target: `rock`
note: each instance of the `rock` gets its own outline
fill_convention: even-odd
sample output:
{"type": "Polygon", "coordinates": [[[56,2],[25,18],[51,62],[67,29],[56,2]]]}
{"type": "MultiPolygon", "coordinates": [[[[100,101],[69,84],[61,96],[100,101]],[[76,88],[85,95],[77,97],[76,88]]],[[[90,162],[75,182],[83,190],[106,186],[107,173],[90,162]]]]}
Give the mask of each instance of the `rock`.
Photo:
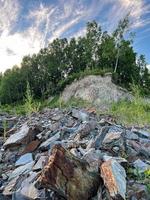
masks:
{"type": "Polygon", "coordinates": [[[33,153],[29,153],[25,154],[18,159],[15,164],[15,166],[17,166],[24,165],[33,161],[32,154],[33,153]]]}
{"type": "Polygon", "coordinates": [[[51,116],[51,120],[56,121],[58,121],[62,119],[63,117],[63,113],[61,111],[57,111],[59,112],[54,113],[52,117],[51,116]]]}
{"type": "Polygon", "coordinates": [[[78,199],[79,200],[87,200],[94,196],[96,194],[99,184],[100,179],[98,173],[96,173],[88,171],[88,164],[86,161],[82,160],[79,159],[66,150],[60,145],[55,145],[52,150],[48,163],[45,167],[38,181],[39,185],[45,187],[52,189],[56,191],[62,196],[68,199],[74,200],[78,199]]]}
{"type": "Polygon", "coordinates": [[[39,149],[43,150],[47,150],[51,148],[55,143],[56,145],[56,140],[57,142],[60,138],[60,132],[56,133],[53,137],[51,137],[44,142],[40,145],[39,149]]]}
{"type": "Polygon", "coordinates": [[[8,138],[4,144],[4,147],[5,149],[8,148],[15,146],[19,146],[21,144],[27,144],[33,140],[34,140],[36,133],[37,135],[37,130],[30,128],[29,127],[27,124],[24,124],[21,128],[21,129],[17,131],[17,132],[13,134],[8,138]]]}
{"type": "Polygon", "coordinates": [[[8,149],[4,151],[3,156],[3,162],[6,162],[7,164],[7,162],[11,164],[15,163],[16,161],[19,149],[17,150],[13,150],[15,151],[11,150],[8,149]]]}
{"type": "Polygon", "coordinates": [[[134,133],[131,131],[127,130],[125,135],[126,139],[133,140],[138,140],[139,139],[138,135],[134,133]]]}
{"type": "Polygon", "coordinates": [[[9,179],[10,180],[14,178],[19,176],[19,175],[27,173],[31,171],[34,164],[34,160],[33,162],[31,162],[17,168],[10,174],[9,179]]]}
{"type": "Polygon", "coordinates": [[[114,157],[106,155],[103,156],[103,161],[113,160],[117,160],[115,161],[118,162],[120,165],[124,166],[125,165],[126,166],[128,162],[125,158],[119,157],[114,157]]]}
{"type": "Polygon", "coordinates": [[[35,140],[26,145],[24,149],[21,153],[22,155],[27,153],[31,153],[35,151],[41,142],[39,140],[35,140]]]}
{"type": "Polygon", "coordinates": [[[146,158],[150,158],[150,140],[146,139],[140,139],[140,141],[128,140],[127,141],[127,145],[134,149],[137,153],[139,156],[140,154],[145,156],[146,158]]]}
{"type": "Polygon", "coordinates": [[[142,184],[133,182],[134,183],[128,184],[128,188],[127,199],[136,200],[150,200],[150,196],[149,196],[146,186],[142,184]]]}
{"type": "Polygon", "coordinates": [[[44,190],[40,190],[36,189],[37,188],[33,185],[35,185],[35,181],[37,176],[37,173],[33,172],[32,172],[29,177],[24,180],[21,184],[21,185],[17,191],[17,192],[14,193],[13,198],[16,200],[18,199],[19,200],[24,198],[33,200],[38,199],[45,199],[45,192],[44,190]]]}
{"type": "Polygon", "coordinates": [[[132,130],[130,130],[139,136],[139,137],[144,138],[150,138],[150,132],[144,130],[132,128],[132,130]]]}
{"type": "Polygon", "coordinates": [[[140,172],[143,172],[150,169],[150,165],[146,164],[146,163],[139,159],[137,159],[137,160],[133,162],[133,166],[140,172]]]}
{"type": "Polygon", "coordinates": [[[111,198],[114,199],[119,200],[123,199],[125,200],[126,190],[126,173],[123,167],[115,160],[111,159],[103,163],[100,167],[101,173],[101,177],[103,178],[104,182],[105,185],[109,192],[111,198]]]}
{"type": "Polygon", "coordinates": [[[102,143],[105,137],[109,130],[109,126],[106,126],[102,127],[100,132],[99,133],[96,137],[94,141],[93,140],[93,144],[92,142],[90,146],[88,144],[88,148],[92,148],[99,149],[102,145],[102,143]]]}
{"type": "Polygon", "coordinates": [[[78,119],[79,120],[83,121],[81,122],[89,121],[89,115],[87,113],[80,110],[74,109],[72,109],[72,115],[73,117],[78,119]]]}
{"type": "Polygon", "coordinates": [[[120,139],[121,135],[122,132],[108,132],[105,137],[103,141],[103,145],[105,142],[105,144],[113,142],[115,140],[116,140],[120,139]]]}
{"type": "Polygon", "coordinates": [[[101,164],[103,155],[100,150],[96,150],[93,148],[92,150],[92,148],[87,152],[86,152],[82,158],[82,159],[86,160],[89,164],[90,165],[90,169],[88,170],[92,169],[92,171],[94,171],[98,172],[100,164],[101,164]]]}
{"type": "Polygon", "coordinates": [[[6,131],[8,131],[15,125],[17,121],[17,117],[2,116],[1,118],[0,116],[0,136],[2,132],[3,134],[4,128],[4,124],[6,124],[6,131]]]}
{"type": "Polygon", "coordinates": [[[83,123],[85,124],[81,124],[76,132],[76,135],[78,135],[78,137],[80,140],[89,135],[91,132],[92,131],[96,128],[96,122],[94,121],[90,121],[88,122],[83,123]]]}
{"type": "Polygon", "coordinates": [[[120,100],[126,99],[130,99],[132,98],[130,94],[125,90],[121,88],[120,88],[113,83],[112,82],[111,76],[109,75],[102,77],[103,76],[99,76],[89,75],[91,76],[87,76],[80,80],[75,81],[70,85],[66,87],[62,94],[62,100],[65,102],[72,98],[76,98],[84,100],[89,102],[93,104],[92,105],[96,106],[96,109],[98,110],[104,111],[108,110],[113,102],[117,102],[120,100]]]}
{"type": "Polygon", "coordinates": [[[42,170],[44,166],[44,165],[46,162],[48,158],[47,156],[41,156],[38,161],[37,161],[33,167],[34,172],[35,171],[42,170]]]}
{"type": "Polygon", "coordinates": [[[140,153],[143,154],[148,158],[150,158],[150,139],[140,139],[140,153]]]}
{"type": "Polygon", "coordinates": [[[16,185],[18,178],[19,177],[16,177],[10,181],[4,189],[3,194],[3,195],[8,196],[12,195],[14,186],[16,185]]]}
{"type": "Polygon", "coordinates": [[[80,158],[81,156],[80,152],[75,148],[72,148],[70,151],[73,155],[80,158]]]}

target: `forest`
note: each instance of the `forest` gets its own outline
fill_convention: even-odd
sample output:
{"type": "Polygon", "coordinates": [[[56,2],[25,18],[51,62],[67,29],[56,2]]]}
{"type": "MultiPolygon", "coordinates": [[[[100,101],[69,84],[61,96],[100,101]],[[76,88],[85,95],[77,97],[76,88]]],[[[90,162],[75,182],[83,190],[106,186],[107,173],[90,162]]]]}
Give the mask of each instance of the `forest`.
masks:
{"type": "Polygon", "coordinates": [[[150,74],[147,68],[147,64],[144,55],[139,55],[134,51],[133,44],[134,37],[129,31],[129,21],[128,16],[119,22],[117,28],[111,33],[102,30],[102,28],[96,21],[88,22],[86,28],[86,33],[84,36],[70,39],[64,38],[58,38],[49,43],[47,47],[40,50],[39,53],[31,55],[27,55],[22,59],[21,66],[14,66],[10,69],[6,70],[4,74],[0,74],[0,104],[10,104],[20,102],[24,99],[28,83],[30,87],[35,99],[45,99],[52,95],[60,94],[68,83],[69,84],[74,80],[80,78],[81,74],[99,74],[103,75],[107,72],[111,72],[113,82],[130,90],[132,84],[139,86],[142,95],[149,96],[150,94],[150,74]]]}

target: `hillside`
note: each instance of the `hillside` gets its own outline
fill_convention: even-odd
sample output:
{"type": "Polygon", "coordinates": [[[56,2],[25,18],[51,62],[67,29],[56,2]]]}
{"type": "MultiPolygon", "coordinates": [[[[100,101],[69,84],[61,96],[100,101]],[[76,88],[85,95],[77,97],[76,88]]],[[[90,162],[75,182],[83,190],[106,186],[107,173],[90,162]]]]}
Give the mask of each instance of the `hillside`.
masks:
{"type": "Polygon", "coordinates": [[[74,81],[72,84],[68,85],[62,93],[61,97],[62,101],[66,102],[73,98],[80,99],[81,99],[90,103],[98,109],[102,111],[108,111],[114,102],[118,102],[122,100],[130,100],[132,99],[132,95],[126,90],[118,86],[112,82],[112,79],[110,74],[102,76],[87,76],[83,79],[74,81]]]}

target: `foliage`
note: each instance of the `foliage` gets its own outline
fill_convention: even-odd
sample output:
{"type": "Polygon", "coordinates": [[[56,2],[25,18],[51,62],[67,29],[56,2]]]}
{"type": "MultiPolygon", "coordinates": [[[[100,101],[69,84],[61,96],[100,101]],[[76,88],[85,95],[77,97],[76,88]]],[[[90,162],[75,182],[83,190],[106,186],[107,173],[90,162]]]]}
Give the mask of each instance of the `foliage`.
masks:
{"type": "Polygon", "coordinates": [[[146,66],[145,57],[142,55],[138,57],[132,46],[132,40],[128,34],[129,20],[128,15],[122,20],[120,21],[117,28],[111,33],[102,30],[102,27],[95,22],[97,21],[88,22],[86,28],[86,34],[82,37],[68,39],[64,38],[60,39],[56,39],[45,48],[41,49],[39,53],[25,56],[22,60],[21,67],[14,66],[11,70],[7,70],[4,74],[0,74],[0,100],[1,104],[16,104],[21,102],[24,100],[24,96],[27,95],[25,104],[27,112],[33,112],[39,109],[39,105],[33,105],[33,96],[26,93],[26,82],[28,82],[36,100],[43,99],[44,101],[47,97],[52,96],[60,95],[63,89],[69,84],[76,79],[78,79],[90,74],[102,75],[108,72],[114,72],[112,76],[113,81],[118,84],[131,90],[130,86],[133,82],[137,85],[141,87],[141,93],[144,95],[150,95],[150,74],[146,66]]]}
{"type": "Polygon", "coordinates": [[[133,168],[129,167],[127,171],[128,177],[129,177],[145,185],[147,188],[148,193],[150,194],[150,170],[145,170],[147,171],[142,172],[138,169],[133,168]]]}
{"type": "Polygon", "coordinates": [[[27,87],[25,97],[25,103],[24,105],[25,113],[29,115],[34,112],[38,112],[40,108],[40,102],[38,102],[34,101],[33,96],[29,83],[27,81],[27,87]]]}
{"type": "Polygon", "coordinates": [[[58,95],[54,97],[53,97],[51,101],[50,102],[46,102],[46,104],[45,105],[50,108],[67,108],[76,107],[81,108],[92,107],[92,104],[87,101],[77,98],[72,98],[68,101],[66,102],[62,102],[64,101],[60,98],[62,97],[58,95]]]}
{"type": "Polygon", "coordinates": [[[132,124],[138,125],[142,125],[149,124],[150,122],[150,102],[148,102],[142,98],[140,94],[141,92],[140,88],[138,86],[134,85],[131,86],[134,95],[132,100],[131,101],[125,100],[123,100],[118,103],[113,103],[111,111],[113,115],[117,116],[117,117],[121,123],[131,125],[132,124]]]}

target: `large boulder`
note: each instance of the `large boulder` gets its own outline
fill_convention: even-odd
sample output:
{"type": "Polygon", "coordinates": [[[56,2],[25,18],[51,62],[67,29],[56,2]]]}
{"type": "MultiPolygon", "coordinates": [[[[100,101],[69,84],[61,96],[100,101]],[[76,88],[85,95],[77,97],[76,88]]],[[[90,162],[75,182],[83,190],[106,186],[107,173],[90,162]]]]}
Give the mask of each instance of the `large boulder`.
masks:
{"type": "Polygon", "coordinates": [[[112,83],[111,78],[111,76],[109,75],[102,77],[103,76],[98,76],[90,75],[92,76],[88,76],[80,80],[76,81],[75,81],[70,85],[66,87],[62,94],[62,99],[65,103],[66,102],[72,98],[75,98],[82,99],[91,103],[97,106],[97,108],[99,107],[100,109],[107,110],[109,106],[112,102],[116,102],[123,99],[130,99],[132,98],[130,94],[125,90],[112,83]]]}
{"type": "Polygon", "coordinates": [[[100,179],[99,174],[94,172],[89,171],[88,168],[89,166],[87,162],[76,157],[69,152],[60,145],[55,145],[52,150],[51,155],[47,164],[44,168],[44,169],[38,182],[39,185],[53,190],[59,192],[57,193],[61,195],[67,199],[74,200],[78,199],[79,200],[87,200],[94,196],[96,193],[99,185],[100,179]]]}

